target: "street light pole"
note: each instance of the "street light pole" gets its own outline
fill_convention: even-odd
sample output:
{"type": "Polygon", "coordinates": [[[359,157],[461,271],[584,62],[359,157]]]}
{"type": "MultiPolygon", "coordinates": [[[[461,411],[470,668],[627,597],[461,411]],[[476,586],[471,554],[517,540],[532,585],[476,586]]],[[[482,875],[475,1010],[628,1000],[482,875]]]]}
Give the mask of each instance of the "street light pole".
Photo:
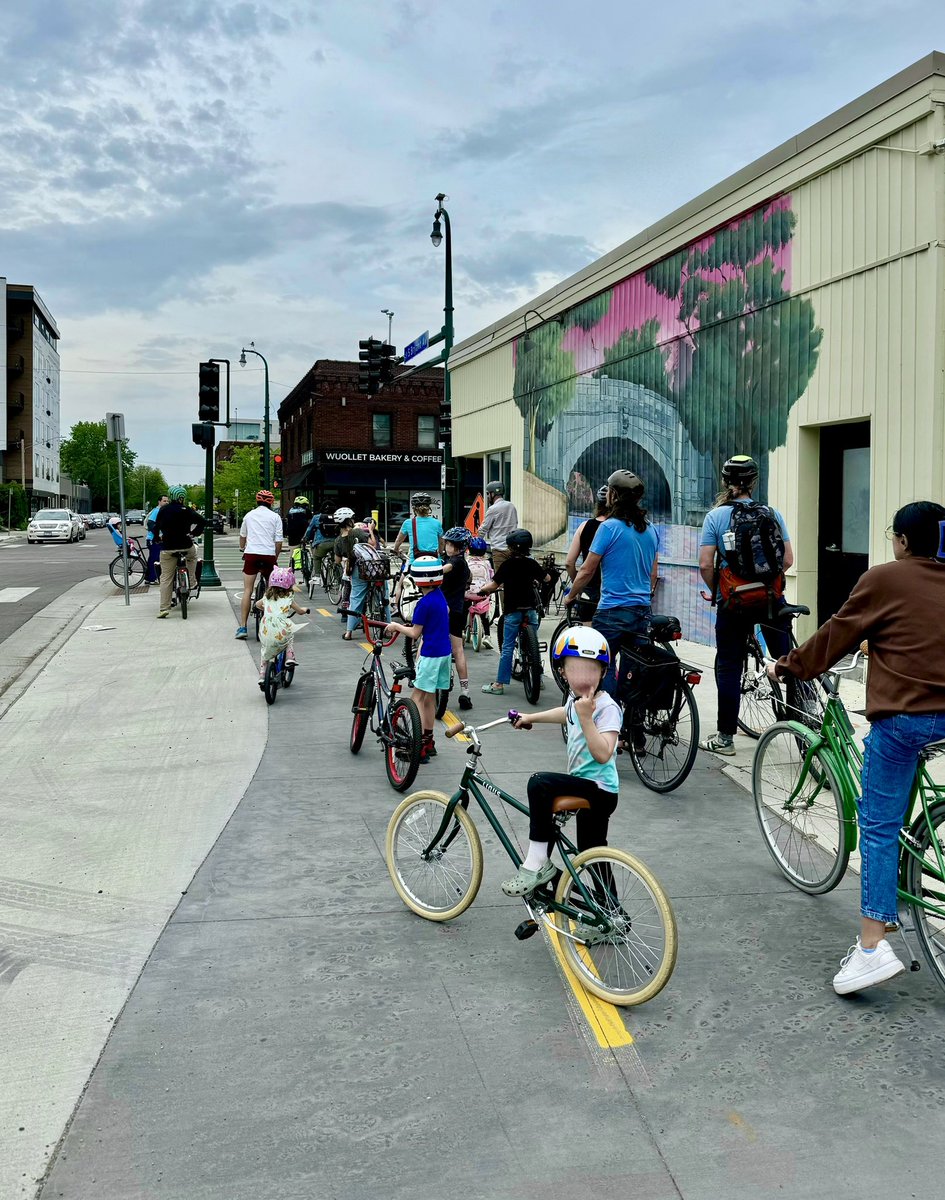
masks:
{"type": "Polygon", "coordinates": [[[381,310],[380,310],[384,315],[388,316],[388,323],[389,327],[388,332],[388,344],[392,344],[392,320],[394,315],[395,315],[393,311],[386,308],[381,310]]]}
{"type": "Polygon", "coordinates": [[[444,239],[441,230],[441,219],[445,232],[445,287],[443,336],[444,392],[443,405],[450,424],[448,435],[444,440],[444,505],[446,524],[451,525],[454,520],[454,495],[451,487],[453,468],[451,446],[452,434],[449,359],[454,339],[451,228],[449,215],[442,203],[447,197],[441,192],[436,198],[438,207],[435,214],[431,238],[434,247],[438,247],[444,239]]]}
{"type": "Polygon", "coordinates": [[[246,366],[246,353],[254,354],[262,359],[264,366],[264,376],[265,388],[264,411],[263,488],[269,490],[271,482],[270,427],[270,405],[269,372],[267,358],[254,348],[254,342],[250,341],[250,348],[241,349],[240,366],[246,366]]]}

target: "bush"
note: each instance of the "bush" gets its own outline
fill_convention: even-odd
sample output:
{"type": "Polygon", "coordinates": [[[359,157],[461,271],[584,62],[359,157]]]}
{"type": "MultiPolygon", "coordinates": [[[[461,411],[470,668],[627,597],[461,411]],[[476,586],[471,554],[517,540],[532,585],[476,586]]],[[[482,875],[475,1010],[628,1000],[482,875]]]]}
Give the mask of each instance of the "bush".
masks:
{"type": "Polygon", "coordinates": [[[27,504],[25,491],[19,483],[0,484],[0,525],[15,529],[25,528],[27,521],[27,504]]]}

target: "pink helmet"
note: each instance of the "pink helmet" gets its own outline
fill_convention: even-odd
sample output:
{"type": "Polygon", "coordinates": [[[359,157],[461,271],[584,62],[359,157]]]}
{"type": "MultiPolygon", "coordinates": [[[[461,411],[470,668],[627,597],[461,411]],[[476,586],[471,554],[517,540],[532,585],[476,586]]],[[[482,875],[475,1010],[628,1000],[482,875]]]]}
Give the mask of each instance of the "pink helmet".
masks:
{"type": "Polygon", "coordinates": [[[296,582],[294,571],[290,568],[284,567],[274,567],[270,574],[268,584],[272,587],[288,590],[294,589],[296,582]]]}

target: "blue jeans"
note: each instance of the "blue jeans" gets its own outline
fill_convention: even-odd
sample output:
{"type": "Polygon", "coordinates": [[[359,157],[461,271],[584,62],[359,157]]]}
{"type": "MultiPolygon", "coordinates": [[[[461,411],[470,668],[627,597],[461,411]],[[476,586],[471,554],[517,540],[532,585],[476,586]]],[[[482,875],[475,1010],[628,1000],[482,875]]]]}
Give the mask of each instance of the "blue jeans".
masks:
{"type": "Polygon", "coordinates": [[[862,794],[859,805],[861,869],[861,915],[877,921],[892,922],[897,921],[898,836],[905,817],[920,750],[931,742],[945,739],[945,713],[932,714],[900,714],[874,721],[866,740],[862,773],[862,794]]]}
{"type": "MultiPolygon", "coordinates": [[[[354,574],[351,580],[351,594],[348,608],[352,611],[363,613],[366,605],[369,583],[354,574]]],[[[355,617],[347,617],[346,628],[348,632],[354,631],[362,623],[355,617]]],[[[388,598],[387,584],[384,584],[385,612],[385,618],[390,622],[391,614],[388,598]]]]}
{"type": "Polygon", "coordinates": [[[522,625],[526,623],[537,629],[539,625],[537,614],[534,609],[521,611],[517,610],[507,611],[504,615],[503,638],[502,649],[496,682],[502,685],[508,685],[511,681],[512,664],[515,646],[522,625]]]}
{"type": "Polygon", "coordinates": [[[651,607],[647,605],[615,607],[597,611],[592,620],[592,626],[607,640],[610,651],[610,664],[602,682],[602,689],[611,695],[615,695],[617,690],[616,658],[622,635],[629,633],[645,633],[651,613],[651,607]]]}

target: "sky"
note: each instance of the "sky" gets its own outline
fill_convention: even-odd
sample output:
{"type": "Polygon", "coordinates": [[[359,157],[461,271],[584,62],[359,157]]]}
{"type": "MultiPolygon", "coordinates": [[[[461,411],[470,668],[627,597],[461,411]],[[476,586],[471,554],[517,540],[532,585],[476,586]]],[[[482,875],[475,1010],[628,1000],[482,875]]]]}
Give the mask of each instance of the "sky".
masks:
{"type": "Polygon", "coordinates": [[[394,0],[0,0],[0,276],[36,286],[60,327],[62,428],[120,410],[138,459],[161,468],[171,483],[201,479],[204,455],[189,439],[197,407],[197,363],[210,356],[232,359],[234,406],[242,418],[262,416],[263,376],[258,358],[239,368],[239,351],[252,340],[270,362],[272,411],[317,358],[356,359],[358,339],[388,333],[383,308],[393,309],[393,341],[398,348],[442,324],[444,256],[429,240],[437,192],[444,192],[452,223],[457,340],[470,335],[619,244],[718,181],[923,56],[945,46],[945,7],[940,0],[734,0],[658,5],[612,0],[583,5],[553,0],[474,0],[439,6],[394,0]]]}

